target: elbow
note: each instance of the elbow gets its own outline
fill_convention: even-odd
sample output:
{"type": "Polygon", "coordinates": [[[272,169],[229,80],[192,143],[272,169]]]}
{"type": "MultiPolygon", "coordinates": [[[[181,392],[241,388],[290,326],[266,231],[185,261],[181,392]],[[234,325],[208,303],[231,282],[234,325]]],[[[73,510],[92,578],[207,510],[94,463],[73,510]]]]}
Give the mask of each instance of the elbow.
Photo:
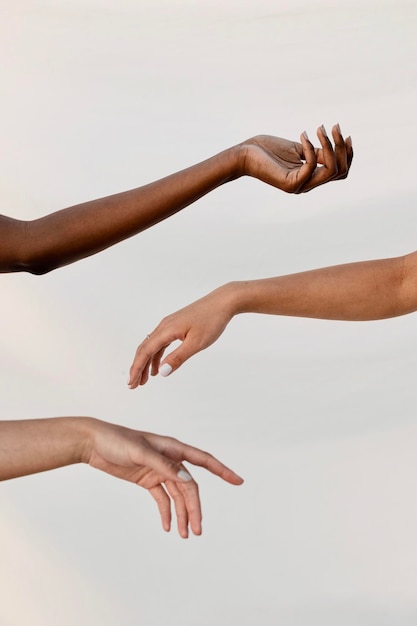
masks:
{"type": "Polygon", "coordinates": [[[58,267],[57,264],[53,263],[51,259],[39,257],[39,255],[31,255],[29,252],[15,259],[13,263],[9,267],[6,271],[17,272],[24,272],[39,276],[44,275],[52,271],[58,267]]]}
{"type": "Polygon", "coordinates": [[[42,231],[39,232],[39,221],[28,221],[18,220],[0,215],[0,230],[2,241],[2,245],[0,251],[0,273],[19,272],[26,272],[35,275],[44,275],[60,266],[59,255],[54,248],[48,243],[48,239],[42,231]]]}
{"type": "Polygon", "coordinates": [[[29,273],[33,275],[40,276],[45,275],[54,270],[57,266],[44,260],[34,259],[35,260],[28,261],[21,265],[21,267],[19,271],[23,271],[29,273]]]}

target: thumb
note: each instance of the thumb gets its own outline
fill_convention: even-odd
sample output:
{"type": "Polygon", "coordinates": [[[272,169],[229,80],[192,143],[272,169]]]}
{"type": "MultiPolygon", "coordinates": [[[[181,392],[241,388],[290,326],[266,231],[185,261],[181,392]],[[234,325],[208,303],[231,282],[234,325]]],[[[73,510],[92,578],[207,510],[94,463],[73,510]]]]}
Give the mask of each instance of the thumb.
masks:
{"type": "Polygon", "coordinates": [[[172,372],[176,371],[181,365],[199,350],[192,350],[185,340],[179,347],[167,356],[167,357],[161,364],[158,371],[161,376],[165,377],[169,376],[172,372]]]}

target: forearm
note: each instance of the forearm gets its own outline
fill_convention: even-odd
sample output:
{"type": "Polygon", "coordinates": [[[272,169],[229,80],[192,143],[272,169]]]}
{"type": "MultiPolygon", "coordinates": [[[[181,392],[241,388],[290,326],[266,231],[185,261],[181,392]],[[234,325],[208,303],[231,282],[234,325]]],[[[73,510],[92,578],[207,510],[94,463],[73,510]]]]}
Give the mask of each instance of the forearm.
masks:
{"type": "Polygon", "coordinates": [[[10,421],[0,421],[0,481],[53,469],[85,461],[87,453],[87,446],[90,438],[89,423],[89,418],[64,417],[32,420],[10,421]]]}
{"type": "Polygon", "coordinates": [[[27,271],[40,274],[89,256],[138,233],[163,220],[184,208],[224,183],[234,179],[240,175],[241,159],[240,149],[238,145],[198,164],[142,187],[64,209],[30,222],[21,222],[7,218],[2,218],[1,226],[7,230],[8,240],[0,259],[0,271],[27,271]]]}
{"type": "Polygon", "coordinates": [[[276,278],[232,283],[224,288],[229,295],[226,299],[233,315],[238,313],[249,312],[289,316],[352,321],[382,319],[405,314],[417,310],[416,258],[414,254],[403,257],[340,265],[276,278]]]}

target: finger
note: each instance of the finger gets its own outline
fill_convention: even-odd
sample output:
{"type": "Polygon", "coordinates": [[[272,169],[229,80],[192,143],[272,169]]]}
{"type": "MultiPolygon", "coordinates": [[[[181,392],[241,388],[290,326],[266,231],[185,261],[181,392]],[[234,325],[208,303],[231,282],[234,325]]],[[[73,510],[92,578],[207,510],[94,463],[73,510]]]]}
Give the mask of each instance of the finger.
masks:
{"type": "MultiPolygon", "coordinates": [[[[180,458],[197,466],[205,468],[213,474],[234,485],[239,485],[243,483],[243,478],[241,477],[211,454],[193,446],[184,443],[170,437],[165,438],[166,445],[165,450],[174,452],[177,458],[180,458]]],[[[160,446],[161,438],[157,435],[151,433],[147,433],[150,442],[160,446]]]]}
{"type": "Polygon", "coordinates": [[[170,499],[161,484],[149,489],[150,494],[156,502],[158,507],[162,523],[163,529],[167,532],[169,532],[171,527],[171,508],[170,499]]]}
{"type": "Polygon", "coordinates": [[[348,171],[350,169],[354,154],[352,142],[352,140],[350,136],[345,141],[347,153],[348,171]]]}
{"type": "Polygon", "coordinates": [[[181,345],[169,354],[160,365],[158,371],[161,376],[166,377],[178,369],[190,358],[205,347],[207,347],[207,343],[203,345],[195,339],[196,333],[193,334],[191,330],[185,338],[181,345]]]}
{"type": "Polygon", "coordinates": [[[145,344],[149,342],[148,336],[138,347],[135,354],[133,362],[130,368],[129,375],[128,385],[131,389],[136,388],[139,384],[142,377],[143,372],[148,365],[150,359],[152,355],[149,353],[148,346],[145,347],[145,344]]]}
{"type": "Polygon", "coordinates": [[[311,143],[309,139],[306,131],[303,131],[300,137],[301,142],[303,149],[303,157],[310,167],[311,171],[315,170],[317,163],[316,152],[314,147],[312,143],[311,143]]]}
{"type": "Polygon", "coordinates": [[[339,124],[336,124],[332,129],[332,136],[334,141],[335,147],[335,152],[337,167],[338,172],[336,177],[337,179],[346,177],[348,169],[348,163],[346,145],[341,132],[339,124]]]}
{"type": "Polygon", "coordinates": [[[323,165],[324,163],[324,158],[323,149],[321,148],[316,148],[315,150],[317,162],[319,165],[323,165]]]}
{"type": "Polygon", "coordinates": [[[154,376],[158,374],[160,363],[161,360],[165,351],[165,347],[164,347],[153,356],[152,360],[152,364],[151,375],[154,376]]]}
{"type": "Polygon", "coordinates": [[[194,535],[202,535],[202,516],[201,501],[199,493],[199,488],[197,483],[194,481],[187,483],[176,483],[177,488],[181,493],[186,507],[189,525],[194,535]]]}
{"type": "Polygon", "coordinates": [[[311,143],[305,130],[300,137],[302,149],[302,153],[301,155],[298,146],[301,145],[294,142],[295,147],[301,158],[305,159],[305,162],[301,164],[301,166],[296,169],[289,172],[287,176],[287,180],[286,191],[294,193],[297,193],[300,188],[310,179],[317,165],[317,161],[314,147],[311,143]]]}
{"type": "Polygon", "coordinates": [[[321,171],[326,170],[328,171],[322,173],[324,177],[325,173],[328,177],[337,175],[337,163],[335,153],[331,142],[328,136],[324,124],[317,129],[317,135],[322,146],[324,166],[321,171]]]}
{"type": "MultiPolygon", "coordinates": [[[[180,491],[176,483],[172,481],[166,481],[166,487],[174,503],[175,510],[177,519],[177,526],[180,536],[184,538],[188,538],[189,534],[188,528],[189,520],[187,507],[182,493],[180,491]]],[[[198,488],[197,490],[197,500],[198,498],[198,488]]],[[[194,483],[196,489],[197,488],[196,483],[194,483]]],[[[199,533],[195,534],[201,534],[201,529],[199,533]]]]}
{"type": "Polygon", "coordinates": [[[139,378],[137,382],[137,386],[146,384],[147,381],[149,377],[149,371],[151,363],[151,359],[150,361],[149,359],[143,368],[139,378]]]}
{"type": "MultiPolygon", "coordinates": [[[[139,465],[143,465],[152,470],[164,480],[169,480],[185,482],[191,482],[193,478],[183,467],[180,463],[174,461],[163,453],[157,451],[156,447],[161,447],[160,442],[162,437],[158,436],[151,437],[147,434],[148,445],[145,444],[142,437],[137,451],[138,457],[133,456],[133,461],[139,465]],[[153,441],[155,446],[153,448],[153,441]]],[[[181,458],[181,455],[176,455],[178,460],[181,458]]]]}
{"type": "Polygon", "coordinates": [[[323,163],[322,167],[317,167],[313,173],[309,181],[302,186],[299,190],[299,192],[306,192],[335,178],[338,172],[337,165],[336,156],[331,142],[327,135],[325,128],[322,126],[317,129],[317,134],[322,147],[321,148],[322,151],[321,156],[323,163]]]}
{"type": "Polygon", "coordinates": [[[134,359],[130,369],[128,385],[131,388],[136,388],[140,383],[144,384],[148,378],[148,373],[144,373],[146,368],[149,368],[151,361],[155,354],[162,350],[164,350],[174,339],[165,338],[163,333],[156,330],[143,341],[139,346],[136,351],[134,359]]]}
{"type": "MultiPolygon", "coordinates": [[[[349,170],[353,159],[353,155],[352,140],[350,136],[346,138],[344,143],[346,152],[347,160],[347,172],[345,176],[341,176],[340,178],[346,178],[347,174],[349,170]]],[[[324,164],[323,150],[320,148],[316,150],[317,163],[321,165],[324,164]]]]}

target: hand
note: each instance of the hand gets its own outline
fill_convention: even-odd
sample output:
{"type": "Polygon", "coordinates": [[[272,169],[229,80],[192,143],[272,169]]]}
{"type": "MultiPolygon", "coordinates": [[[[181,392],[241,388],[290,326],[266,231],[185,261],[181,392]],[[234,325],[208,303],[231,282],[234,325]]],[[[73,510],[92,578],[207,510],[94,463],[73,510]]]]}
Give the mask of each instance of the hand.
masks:
{"type": "Polygon", "coordinates": [[[98,420],[93,419],[89,446],[85,455],[85,460],[89,465],[114,476],[134,483],[148,490],[157,503],[164,530],[169,531],[171,524],[171,498],[174,502],[179,534],[187,539],[189,525],[194,535],[200,535],[202,531],[201,520],[201,504],[197,484],[181,462],[186,461],[204,468],[233,485],[240,485],[243,481],[240,477],[210,454],[172,438],[130,429],[98,420]]]}
{"type": "Polygon", "coordinates": [[[317,134],[322,148],[315,148],[309,140],[306,133],[302,133],[300,143],[265,135],[256,136],[241,144],[244,149],[244,161],[243,170],[245,174],[255,177],[269,184],[289,193],[303,193],[332,180],[339,180],[347,177],[353,157],[352,141],[350,137],[344,140],[338,124],[332,127],[332,135],[335,145],[334,149],[323,125],[317,129],[317,134]]]}
{"type": "Polygon", "coordinates": [[[130,370],[129,387],[133,389],[146,383],[149,377],[149,371],[153,377],[159,373],[165,377],[176,370],[190,357],[214,343],[222,333],[233,316],[231,301],[229,307],[229,294],[233,295],[233,287],[229,284],[219,288],[191,304],[164,318],[156,328],[140,345],[137,350],[130,370]],[[168,345],[177,340],[182,342],[180,346],[169,354],[161,367],[161,360],[168,345]]]}

